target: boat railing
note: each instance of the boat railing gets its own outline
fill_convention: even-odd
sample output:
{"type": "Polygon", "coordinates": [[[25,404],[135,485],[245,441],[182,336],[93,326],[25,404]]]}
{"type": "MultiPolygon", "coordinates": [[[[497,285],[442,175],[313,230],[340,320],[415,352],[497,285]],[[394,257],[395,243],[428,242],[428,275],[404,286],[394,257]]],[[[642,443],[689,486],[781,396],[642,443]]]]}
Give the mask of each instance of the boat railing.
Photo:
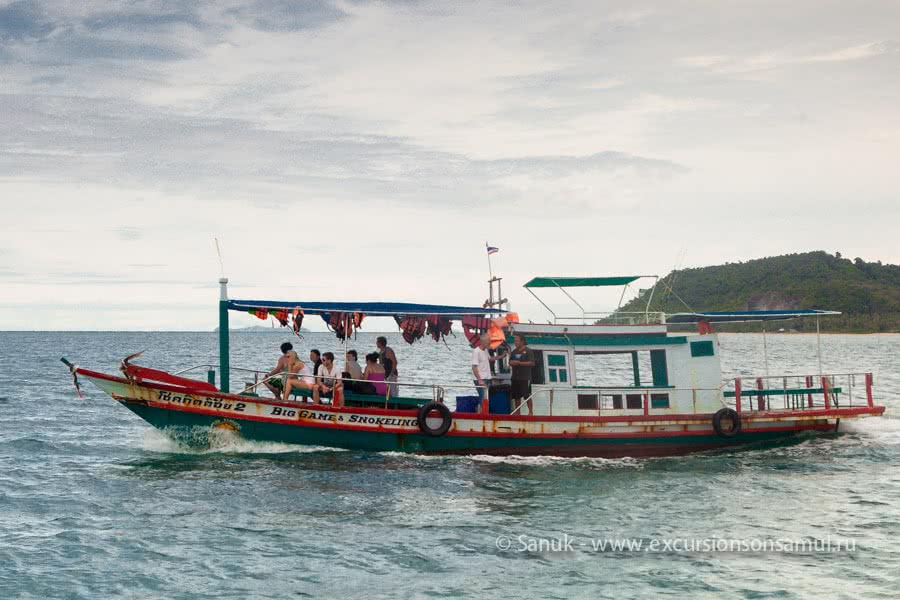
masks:
{"type": "MultiPolygon", "coordinates": [[[[432,400],[443,403],[448,391],[459,390],[465,390],[471,392],[474,386],[470,383],[448,382],[437,383],[416,381],[408,379],[393,381],[385,381],[386,387],[385,402],[388,403],[392,397],[398,397],[400,388],[428,391],[432,400]],[[398,393],[392,393],[391,389],[398,390],[398,393]]],[[[245,381],[241,393],[254,393],[259,387],[270,381],[282,378],[285,373],[281,372],[269,375],[269,371],[231,366],[231,370],[253,375],[253,381],[245,381]]],[[[206,368],[209,382],[215,384],[215,372],[219,368],[217,364],[198,364],[172,374],[179,375],[206,368]]],[[[342,378],[342,383],[374,383],[370,380],[342,378]]],[[[427,394],[420,397],[426,399],[427,394]]]]}
{"type": "Polygon", "coordinates": [[[621,325],[642,325],[665,324],[665,312],[653,312],[637,311],[633,312],[615,311],[606,311],[604,312],[584,312],[583,314],[574,316],[554,316],[554,324],[598,324],[621,325]]]}
{"type": "MultiPolygon", "coordinates": [[[[543,387],[534,389],[529,397],[511,411],[512,415],[519,414],[527,402],[546,395],[548,402],[548,416],[553,416],[554,398],[559,392],[564,391],[567,397],[565,401],[567,409],[571,407],[571,391],[576,392],[576,405],[580,415],[587,411],[596,411],[598,417],[615,411],[619,415],[623,410],[640,411],[646,415],[675,406],[675,394],[685,388],[651,386],[625,387],[579,387],[563,390],[551,387],[543,387]]],[[[720,392],[722,388],[690,388],[687,390],[696,395],[699,392],[720,392]]]]}
{"type": "Polygon", "coordinates": [[[814,410],[855,407],[874,407],[873,386],[873,374],[868,372],[815,375],[791,375],[748,377],[739,377],[727,382],[723,390],[723,394],[726,404],[734,408],[737,412],[814,410]]]}

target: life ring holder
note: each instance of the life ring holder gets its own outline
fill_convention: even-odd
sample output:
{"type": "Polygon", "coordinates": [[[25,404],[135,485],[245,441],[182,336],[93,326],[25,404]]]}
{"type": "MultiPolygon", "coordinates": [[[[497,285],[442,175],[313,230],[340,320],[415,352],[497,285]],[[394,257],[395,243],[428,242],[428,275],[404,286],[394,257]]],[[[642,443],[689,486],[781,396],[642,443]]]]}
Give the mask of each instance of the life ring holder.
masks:
{"type": "Polygon", "coordinates": [[[452,424],[452,416],[449,409],[442,403],[434,401],[430,401],[419,408],[417,418],[419,427],[422,433],[431,437],[440,437],[448,432],[452,424]],[[432,428],[427,421],[428,415],[435,410],[440,413],[442,421],[440,427],[432,428]]]}
{"type": "Polygon", "coordinates": [[[714,430],[718,436],[728,439],[737,436],[741,431],[742,426],[740,414],[733,409],[725,407],[720,409],[713,415],[712,424],[714,430]],[[730,420],[731,424],[730,430],[725,428],[721,422],[724,420],[730,420]]]}

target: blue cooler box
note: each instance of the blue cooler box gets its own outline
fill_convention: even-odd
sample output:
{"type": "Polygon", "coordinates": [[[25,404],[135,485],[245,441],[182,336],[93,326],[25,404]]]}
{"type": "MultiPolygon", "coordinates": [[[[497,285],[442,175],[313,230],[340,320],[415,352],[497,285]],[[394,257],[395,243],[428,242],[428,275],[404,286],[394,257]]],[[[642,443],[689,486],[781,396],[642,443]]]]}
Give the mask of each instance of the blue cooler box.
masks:
{"type": "Polygon", "coordinates": [[[510,414],[511,410],[510,405],[510,386],[506,385],[499,385],[489,387],[489,412],[492,414],[510,414]]]}
{"type": "Polygon", "coordinates": [[[480,398],[477,396],[456,396],[456,412],[465,413],[475,413],[479,412],[480,406],[480,398]]]}

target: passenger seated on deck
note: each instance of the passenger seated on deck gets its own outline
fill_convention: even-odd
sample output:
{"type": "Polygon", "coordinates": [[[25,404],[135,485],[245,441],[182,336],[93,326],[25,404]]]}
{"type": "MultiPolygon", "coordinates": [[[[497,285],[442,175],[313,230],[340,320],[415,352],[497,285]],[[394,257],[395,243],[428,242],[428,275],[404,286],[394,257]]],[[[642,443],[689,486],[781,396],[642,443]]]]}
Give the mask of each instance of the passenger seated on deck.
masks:
{"type": "Polygon", "coordinates": [[[335,390],[340,390],[342,385],[340,369],[334,363],[334,354],[330,352],[325,352],[322,356],[322,364],[319,369],[319,373],[313,391],[313,403],[319,404],[321,394],[328,398],[333,398],[335,390]]]}
{"type": "Polygon", "coordinates": [[[283,400],[289,400],[292,389],[301,389],[312,390],[315,386],[315,379],[311,370],[308,365],[300,360],[296,352],[290,351],[289,353],[290,361],[288,365],[288,371],[284,387],[283,400]]]}
{"type": "MultiPolygon", "coordinates": [[[[278,360],[276,365],[272,370],[265,374],[265,380],[279,373],[284,373],[288,371],[289,355],[293,348],[291,342],[284,342],[280,347],[282,355],[278,360]]],[[[281,378],[265,381],[264,385],[272,392],[276,399],[281,399],[281,390],[283,387],[283,382],[281,378]]]]}
{"type": "Polygon", "coordinates": [[[344,369],[342,373],[342,378],[352,380],[343,382],[345,391],[357,391],[363,377],[363,371],[358,362],[358,355],[356,350],[351,349],[346,352],[344,369]]]}
{"type": "Polygon", "coordinates": [[[385,383],[385,371],[383,366],[379,362],[379,353],[371,353],[366,355],[366,367],[362,377],[367,381],[361,385],[359,392],[365,394],[385,395],[387,391],[387,386],[385,383]]]}

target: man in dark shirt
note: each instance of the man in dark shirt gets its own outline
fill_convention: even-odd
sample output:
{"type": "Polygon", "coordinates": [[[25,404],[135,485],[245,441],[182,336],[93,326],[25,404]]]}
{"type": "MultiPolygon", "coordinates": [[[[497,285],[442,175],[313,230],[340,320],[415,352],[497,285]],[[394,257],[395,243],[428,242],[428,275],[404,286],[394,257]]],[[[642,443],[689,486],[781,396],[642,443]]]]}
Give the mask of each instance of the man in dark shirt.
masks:
{"type": "Polygon", "coordinates": [[[376,338],[376,346],[380,357],[380,361],[385,371],[385,380],[388,384],[390,389],[390,395],[395,396],[399,395],[399,385],[396,383],[398,379],[398,363],[397,358],[393,349],[387,345],[387,339],[383,335],[376,338]]]}
{"type": "Polygon", "coordinates": [[[319,370],[322,364],[321,355],[320,351],[317,349],[311,349],[309,356],[310,360],[313,364],[313,375],[318,377],[319,370]]]}
{"type": "Polygon", "coordinates": [[[522,400],[527,398],[528,415],[534,414],[531,397],[531,389],[532,369],[535,363],[533,351],[527,347],[525,337],[519,333],[514,335],[514,347],[510,353],[509,364],[511,368],[511,397],[515,405],[514,412],[519,412],[522,400]]]}

